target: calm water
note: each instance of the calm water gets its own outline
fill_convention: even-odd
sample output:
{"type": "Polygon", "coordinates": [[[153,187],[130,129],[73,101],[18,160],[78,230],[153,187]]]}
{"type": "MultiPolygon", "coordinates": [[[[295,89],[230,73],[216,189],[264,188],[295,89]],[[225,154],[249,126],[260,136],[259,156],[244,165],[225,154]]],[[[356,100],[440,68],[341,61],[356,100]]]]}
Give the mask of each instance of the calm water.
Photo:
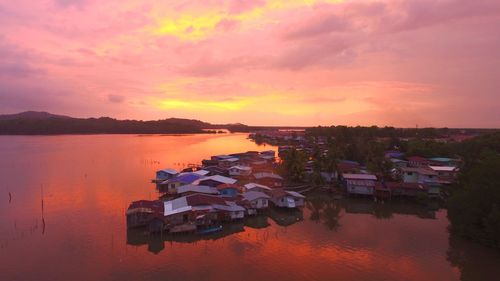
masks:
{"type": "Polygon", "coordinates": [[[124,211],[132,200],[155,198],[155,188],[149,182],[158,168],[171,167],[179,169],[190,163],[199,163],[201,159],[210,155],[243,151],[276,149],[272,147],[258,146],[246,139],[246,135],[227,135],[153,136],[117,135],[79,136],[0,136],[0,280],[269,280],[496,280],[500,274],[500,259],[497,253],[460,240],[450,238],[446,230],[448,223],[445,210],[437,210],[401,203],[378,205],[366,200],[347,200],[335,201],[326,194],[311,194],[303,212],[271,212],[268,217],[258,217],[226,227],[224,232],[198,240],[191,236],[151,237],[139,231],[126,231],[124,211]],[[43,195],[43,215],[41,199],[43,195]]]}

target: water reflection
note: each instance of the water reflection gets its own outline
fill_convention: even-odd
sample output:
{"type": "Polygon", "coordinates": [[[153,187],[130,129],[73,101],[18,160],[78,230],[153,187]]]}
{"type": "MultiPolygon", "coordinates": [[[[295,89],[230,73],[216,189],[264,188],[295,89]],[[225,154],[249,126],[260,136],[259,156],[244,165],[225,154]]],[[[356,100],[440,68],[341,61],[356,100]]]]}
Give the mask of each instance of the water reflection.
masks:
{"type": "Polygon", "coordinates": [[[303,212],[299,209],[290,210],[286,209],[270,208],[263,214],[247,217],[240,221],[224,223],[221,231],[207,234],[189,233],[184,233],[172,234],[168,233],[150,234],[148,230],[144,228],[127,228],[127,244],[137,246],[148,245],[148,251],[157,254],[165,248],[164,242],[189,243],[195,243],[199,241],[210,240],[217,240],[237,233],[244,232],[246,227],[256,229],[263,229],[272,225],[268,222],[268,217],[277,225],[283,227],[290,226],[303,220],[303,212]]]}
{"type": "Polygon", "coordinates": [[[222,231],[209,234],[149,234],[146,229],[127,229],[127,244],[137,246],[144,245],[148,245],[148,250],[156,254],[160,252],[164,249],[164,242],[193,243],[203,240],[215,240],[223,238],[239,232],[244,232],[245,228],[262,229],[275,225],[277,227],[287,227],[295,224],[300,223],[304,220],[304,212],[306,211],[308,220],[315,223],[320,224],[328,231],[336,231],[340,230],[342,226],[340,222],[343,214],[368,214],[378,219],[389,220],[396,215],[408,215],[417,217],[423,219],[436,219],[436,210],[428,207],[409,202],[396,201],[384,203],[377,203],[367,199],[352,199],[350,198],[338,200],[334,198],[331,194],[322,192],[316,192],[308,195],[305,205],[305,209],[292,209],[270,208],[264,213],[257,216],[253,216],[247,217],[242,221],[224,224],[222,231]]]}
{"type": "Polygon", "coordinates": [[[233,223],[227,223],[223,225],[223,229],[221,231],[208,234],[197,234],[191,233],[171,234],[167,233],[151,234],[146,229],[136,229],[138,228],[127,229],[127,244],[137,246],[148,245],[148,251],[157,254],[165,249],[165,243],[195,243],[199,241],[210,240],[218,240],[230,235],[244,231],[244,222],[235,222],[233,223]]]}
{"type": "Polygon", "coordinates": [[[499,280],[500,276],[500,252],[491,249],[487,249],[471,241],[467,241],[453,235],[450,235],[449,244],[449,248],[447,252],[447,259],[452,265],[460,270],[462,281],[491,280],[499,280]]]}
{"type": "Polygon", "coordinates": [[[309,218],[310,220],[318,223],[322,223],[329,230],[336,231],[340,226],[339,220],[342,207],[339,201],[335,200],[332,195],[326,194],[313,194],[309,196],[306,202],[306,208],[311,211],[309,218]]]}
{"type": "Polygon", "coordinates": [[[129,203],[137,198],[156,199],[154,187],[149,181],[157,169],[170,166],[179,169],[190,163],[198,163],[208,155],[231,153],[236,151],[263,150],[247,140],[246,135],[219,134],[211,135],[138,137],[129,135],[0,137],[0,280],[105,280],[229,280],[460,280],[498,280],[500,258],[489,250],[472,243],[448,237],[446,211],[435,206],[423,206],[395,200],[381,204],[365,199],[349,199],[335,200],[328,194],[309,194],[307,203],[301,212],[270,212],[263,216],[251,217],[234,224],[228,224],[223,231],[202,237],[181,235],[171,236],[152,236],[139,230],[127,230],[124,215],[129,203]],[[41,200],[41,183],[44,190],[44,216],[47,226],[43,235],[41,200]]]}

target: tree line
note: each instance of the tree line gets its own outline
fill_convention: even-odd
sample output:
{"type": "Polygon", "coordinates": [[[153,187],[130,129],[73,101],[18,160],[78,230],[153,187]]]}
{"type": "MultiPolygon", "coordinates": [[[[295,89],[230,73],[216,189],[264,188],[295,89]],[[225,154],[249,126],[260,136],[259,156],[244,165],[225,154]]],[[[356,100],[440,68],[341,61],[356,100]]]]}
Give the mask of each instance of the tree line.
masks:
{"type": "Polygon", "coordinates": [[[43,119],[31,118],[22,118],[7,120],[0,120],[0,134],[5,135],[20,135],[67,134],[171,134],[194,133],[205,133],[204,129],[211,128],[213,125],[196,120],[182,119],[173,118],[155,121],[121,120],[105,117],[100,118],[90,118],[86,119],[76,118],[47,118],[43,119]]]}
{"type": "Polygon", "coordinates": [[[487,133],[462,142],[443,143],[419,137],[408,140],[402,140],[398,138],[377,139],[381,134],[372,128],[365,130],[355,129],[335,128],[336,133],[327,137],[326,141],[321,150],[316,139],[325,131],[321,128],[314,128],[312,134],[308,134],[308,149],[299,149],[293,148],[287,151],[281,156],[282,162],[280,167],[282,175],[290,182],[306,182],[312,184],[321,184],[323,180],[320,173],[324,171],[331,172],[335,171],[340,160],[345,159],[357,161],[366,166],[369,170],[380,178],[390,178],[392,163],[384,157],[384,151],[394,149],[404,152],[405,156],[444,157],[460,158],[463,165],[460,169],[458,180],[450,189],[451,194],[446,204],[448,208],[448,216],[451,222],[450,231],[455,234],[462,236],[500,250],[500,132],[487,133]],[[306,164],[312,168],[311,173],[305,173],[306,164]]]}

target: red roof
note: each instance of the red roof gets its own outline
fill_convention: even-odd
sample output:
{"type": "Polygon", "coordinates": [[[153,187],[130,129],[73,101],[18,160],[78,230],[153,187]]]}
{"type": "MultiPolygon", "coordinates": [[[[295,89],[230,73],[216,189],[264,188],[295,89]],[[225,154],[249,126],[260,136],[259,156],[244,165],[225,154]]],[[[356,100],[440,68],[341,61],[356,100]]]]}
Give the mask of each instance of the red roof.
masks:
{"type": "Polygon", "coordinates": [[[241,190],[241,187],[239,185],[233,184],[222,184],[220,185],[216,186],[217,190],[221,190],[231,188],[239,190],[241,190]]]}
{"type": "Polygon", "coordinates": [[[155,215],[162,215],[164,211],[164,204],[163,202],[158,200],[154,201],[144,200],[138,200],[140,201],[135,201],[130,204],[126,212],[128,216],[128,214],[139,213],[151,213],[155,215]]]}
{"type": "Polygon", "coordinates": [[[428,159],[425,158],[420,156],[410,156],[412,157],[407,157],[408,162],[409,161],[416,162],[428,162],[428,159]]]}
{"type": "Polygon", "coordinates": [[[272,198],[278,198],[283,197],[287,195],[285,191],[283,189],[279,188],[275,189],[274,189],[267,192],[272,198]]]}
{"type": "Polygon", "coordinates": [[[162,212],[163,212],[164,205],[163,202],[157,200],[153,201],[147,200],[138,200],[140,201],[135,201],[130,204],[128,208],[130,211],[130,209],[143,208],[149,208],[153,210],[158,210],[162,212]]]}
{"type": "Polygon", "coordinates": [[[216,196],[201,194],[194,194],[186,197],[187,204],[191,206],[204,205],[218,204],[221,205],[227,205],[226,200],[220,197],[216,196]]]}

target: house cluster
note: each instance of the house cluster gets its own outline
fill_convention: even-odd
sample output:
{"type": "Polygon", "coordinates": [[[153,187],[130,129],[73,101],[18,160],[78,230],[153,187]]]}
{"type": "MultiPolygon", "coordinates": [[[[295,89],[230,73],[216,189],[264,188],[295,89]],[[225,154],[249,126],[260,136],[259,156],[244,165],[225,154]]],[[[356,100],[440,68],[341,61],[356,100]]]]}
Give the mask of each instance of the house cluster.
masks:
{"type": "Polygon", "coordinates": [[[447,158],[426,158],[418,156],[414,156],[405,158],[402,153],[392,151],[385,154],[386,159],[392,163],[392,180],[389,181],[380,179],[375,175],[370,173],[363,167],[359,163],[351,161],[343,161],[338,164],[337,171],[339,177],[348,194],[353,195],[361,195],[372,196],[381,199],[385,199],[395,197],[416,197],[420,194],[433,198],[441,197],[444,188],[452,184],[456,179],[459,169],[459,160],[447,158]]]}
{"type": "Polygon", "coordinates": [[[258,131],[250,133],[249,138],[252,139],[260,139],[269,143],[292,142],[302,142],[306,139],[304,130],[265,130],[263,131],[258,131]]]}
{"type": "Polygon", "coordinates": [[[202,161],[202,166],[198,169],[190,169],[178,172],[172,169],[164,169],[157,171],[155,181],[160,195],[158,200],[150,201],[142,200],[131,203],[127,211],[127,223],[129,227],[149,226],[151,231],[187,232],[220,231],[220,223],[229,221],[240,220],[247,216],[251,216],[262,212],[271,206],[289,209],[299,208],[304,205],[304,196],[297,192],[285,190],[283,186],[283,178],[274,172],[275,160],[275,151],[258,152],[254,151],[249,152],[226,155],[217,155],[202,161]]]}
{"type": "MultiPolygon", "coordinates": [[[[320,172],[323,182],[331,184],[334,183],[340,183],[348,195],[357,196],[365,196],[374,197],[380,199],[386,199],[396,197],[416,197],[424,194],[429,197],[434,198],[438,198],[442,196],[447,187],[451,185],[455,180],[459,170],[460,160],[456,159],[440,157],[432,158],[426,158],[418,156],[406,157],[401,151],[385,151],[385,160],[390,162],[393,168],[391,172],[392,176],[391,179],[381,177],[372,173],[368,168],[355,161],[345,160],[339,160],[334,171],[323,170],[320,172]]],[[[287,145],[280,146],[278,150],[280,157],[292,148],[304,152],[310,156],[314,153],[314,149],[318,149],[324,155],[328,153],[327,141],[326,137],[317,137],[312,144],[307,141],[303,141],[297,144],[287,145]]],[[[304,170],[304,174],[313,174],[314,162],[311,160],[306,163],[304,170]]]]}

